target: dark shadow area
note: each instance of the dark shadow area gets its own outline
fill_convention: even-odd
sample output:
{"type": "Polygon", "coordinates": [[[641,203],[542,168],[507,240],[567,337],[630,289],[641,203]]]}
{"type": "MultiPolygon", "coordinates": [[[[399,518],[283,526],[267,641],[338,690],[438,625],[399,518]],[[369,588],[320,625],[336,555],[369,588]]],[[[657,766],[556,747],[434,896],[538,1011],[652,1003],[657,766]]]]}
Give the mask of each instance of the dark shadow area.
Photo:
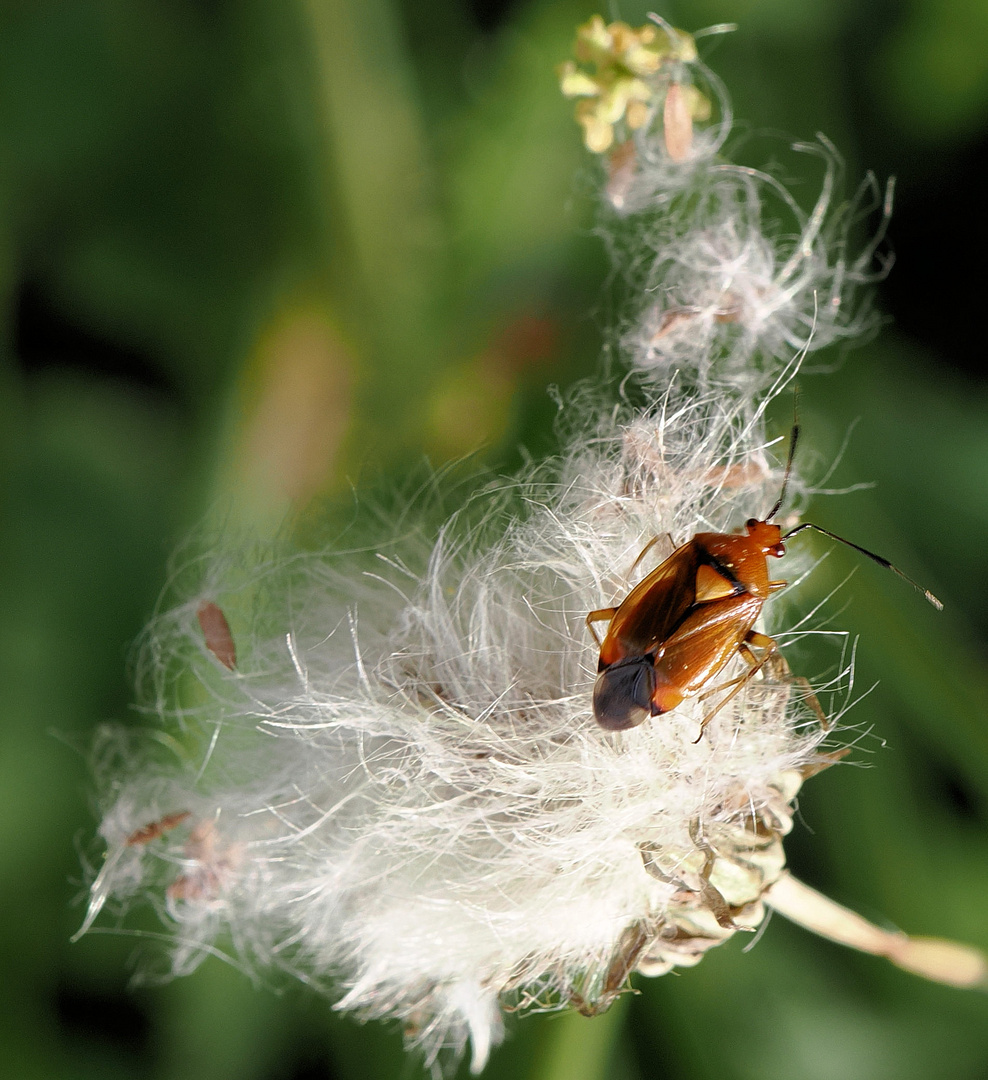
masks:
{"type": "Polygon", "coordinates": [[[63,985],[57,991],[55,1002],[58,1018],[64,1032],[69,1039],[96,1043],[103,1049],[113,1048],[147,1061],[152,1051],[150,1020],[132,992],[113,993],[96,991],[91,988],[63,985]]]}
{"type": "Polygon", "coordinates": [[[21,370],[28,377],[53,369],[72,370],[97,378],[118,380],[177,405],[183,404],[179,390],[166,376],[161,367],[150,354],[137,346],[112,340],[95,332],[92,324],[77,322],[60,309],[40,283],[26,279],[16,293],[13,322],[14,350],[21,370]]]}

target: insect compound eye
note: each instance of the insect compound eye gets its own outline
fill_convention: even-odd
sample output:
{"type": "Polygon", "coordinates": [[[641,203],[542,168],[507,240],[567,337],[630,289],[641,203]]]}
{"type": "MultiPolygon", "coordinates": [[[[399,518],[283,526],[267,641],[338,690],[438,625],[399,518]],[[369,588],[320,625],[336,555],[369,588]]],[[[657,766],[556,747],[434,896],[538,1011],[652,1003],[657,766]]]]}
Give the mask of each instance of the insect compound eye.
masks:
{"type": "Polygon", "coordinates": [[[593,707],[595,716],[600,726],[608,730],[623,730],[639,725],[650,715],[651,699],[654,686],[653,660],[649,655],[613,665],[602,672],[596,680],[593,696],[593,707]]]}

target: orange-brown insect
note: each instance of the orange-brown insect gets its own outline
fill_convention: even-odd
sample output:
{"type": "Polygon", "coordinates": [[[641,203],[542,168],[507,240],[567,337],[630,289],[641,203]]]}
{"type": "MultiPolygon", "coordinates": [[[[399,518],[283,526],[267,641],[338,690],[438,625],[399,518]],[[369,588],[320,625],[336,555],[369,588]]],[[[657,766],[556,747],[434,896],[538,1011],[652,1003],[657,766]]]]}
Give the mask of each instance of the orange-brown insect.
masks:
{"type": "MultiPolygon", "coordinates": [[[[786,587],[787,581],[770,580],[767,558],[785,555],[785,540],[810,527],[859,551],[914,584],[938,610],[943,605],[885,559],[818,526],[805,522],[783,535],[780,526],[772,522],[784,499],[800,429],[794,424],[781,495],[765,519],[748,519],[745,534],[697,533],[636,585],[618,606],[592,611],[585,621],[601,650],[593,699],[594,714],[599,724],[610,731],[627,729],[676,708],[683,700],[698,695],[738,653],[751,665],[748,673],[715,689],[734,687],[735,694],[777,651],[776,640],[752,628],[770,594],[786,587]],[[603,642],[598,638],[592,623],[609,621],[603,642]],[[759,659],[752,648],[763,651],[759,659]]],[[[654,540],[645,547],[638,560],[652,547],[654,540]]]]}

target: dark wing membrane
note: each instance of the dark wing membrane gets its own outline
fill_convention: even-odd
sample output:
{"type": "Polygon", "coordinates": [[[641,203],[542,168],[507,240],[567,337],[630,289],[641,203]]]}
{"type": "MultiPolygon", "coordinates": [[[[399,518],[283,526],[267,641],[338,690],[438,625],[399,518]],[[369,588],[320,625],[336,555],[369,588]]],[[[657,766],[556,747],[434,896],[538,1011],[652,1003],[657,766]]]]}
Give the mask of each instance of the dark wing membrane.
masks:
{"type": "Polygon", "coordinates": [[[692,540],[675,551],[631,590],[611,620],[601,654],[602,663],[609,664],[625,656],[645,653],[668,638],[695,602],[695,585],[700,556],[698,548],[692,540]]]}
{"type": "Polygon", "coordinates": [[[696,606],[684,619],[659,652],[655,662],[656,669],[686,697],[696,694],[723,669],[736,653],[740,644],[751,629],[763,605],[760,598],[748,594],[696,606]]]}
{"type": "Polygon", "coordinates": [[[651,657],[638,657],[632,660],[616,663],[603,671],[596,680],[593,696],[593,710],[598,723],[607,730],[622,730],[641,724],[649,715],[654,687],[654,672],[651,657]]]}

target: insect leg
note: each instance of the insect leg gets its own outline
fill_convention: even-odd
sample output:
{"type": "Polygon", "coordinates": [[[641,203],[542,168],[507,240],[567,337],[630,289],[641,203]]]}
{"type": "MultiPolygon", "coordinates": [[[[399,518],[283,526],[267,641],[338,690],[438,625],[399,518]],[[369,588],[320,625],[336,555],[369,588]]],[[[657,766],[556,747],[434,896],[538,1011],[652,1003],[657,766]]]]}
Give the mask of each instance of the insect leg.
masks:
{"type": "Polygon", "coordinates": [[[804,701],[814,714],[820,725],[822,730],[827,731],[831,728],[830,721],[823,709],[810,683],[805,677],[794,675],[785,658],[779,652],[771,653],[772,663],[777,669],[779,678],[798,688],[802,692],[804,701]]]}
{"type": "Polygon", "coordinates": [[[744,677],[748,677],[765,664],[769,664],[773,668],[777,678],[799,688],[803,693],[803,699],[814,714],[823,730],[829,730],[830,723],[810,683],[805,677],[794,675],[783,655],[778,651],[776,640],[752,630],[746,637],[746,642],[739,645],[739,652],[750,663],[756,666],[744,677]],[[769,650],[760,662],[754,656],[749,646],[769,650]]]}
{"type": "Polygon", "coordinates": [[[592,623],[599,622],[608,621],[612,619],[617,611],[616,607],[592,610],[587,616],[585,621],[599,649],[601,645],[601,641],[593,627],[592,623]]]}
{"type": "Polygon", "coordinates": [[[772,637],[751,630],[745,640],[739,646],[739,653],[750,665],[749,670],[742,675],[699,696],[699,700],[730,687],[730,691],[701,722],[700,732],[695,742],[699,742],[706,727],[716,714],[727,705],[762,668],[776,655],[777,643],[772,637]],[[748,643],[765,650],[765,655],[760,659],[756,658],[748,643]]]}
{"type": "Polygon", "coordinates": [[[694,744],[699,742],[707,725],[744,687],[758,672],[765,665],[767,657],[752,667],[743,675],[707,693],[704,697],[717,692],[728,686],[735,684],[728,694],[705,716],[701,722],[700,732],[695,740],[694,744]]]}
{"type": "MultiPolygon", "coordinates": [[[[747,643],[743,642],[738,646],[739,653],[750,666],[748,671],[737,677],[727,681],[699,695],[697,700],[703,700],[731,687],[736,687],[735,694],[764,666],[776,655],[777,642],[771,637],[753,631],[748,634],[748,641],[757,648],[765,649],[767,654],[760,658],[756,657],[747,643]]],[[[704,727],[712,715],[730,700],[728,696],[704,721],[704,727]]],[[[787,677],[792,676],[787,664],[785,671],[787,677]]]]}
{"type": "MultiPolygon", "coordinates": [[[[702,701],[723,691],[732,687],[737,687],[738,691],[742,685],[749,681],[761,665],[761,662],[755,661],[755,666],[750,669],[738,677],[726,681],[701,694],[697,695],[697,700],[702,701]]],[[[729,698],[721,704],[726,704],[729,698]]],[[[704,721],[704,726],[709,718],[704,721]]],[[[721,707],[719,704],[717,710],[721,707]]]]}
{"type": "Polygon", "coordinates": [[[790,671],[793,683],[803,691],[804,695],[803,699],[813,712],[821,726],[822,730],[829,731],[831,724],[809,682],[805,677],[792,675],[790,671]]]}
{"type": "Polygon", "coordinates": [[[653,536],[637,556],[629,571],[629,575],[634,572],[648,553],[663,536],[668,539],[672,552],[678,547],[669,531],[664,534],[653,536]]]}
{"type": "Polygon", "coordinates": [[[629,573],[633,573],[647,554],[659,540],[660,536],[657,535],[652,537],[640,552],[631,567],[629,573]]]}
{"type": "Polygon", "coordinates": [[[777,643],[775,639],[767,635],[754,631],[749,631],[745,638],[745,642],[740,647],[743,655],[747,654],[746,659],[751,655],[750,650],[745,646],[753,646],[760,649],[767,650],[769,655],[775,653],[777,649],[777,643]]]}

